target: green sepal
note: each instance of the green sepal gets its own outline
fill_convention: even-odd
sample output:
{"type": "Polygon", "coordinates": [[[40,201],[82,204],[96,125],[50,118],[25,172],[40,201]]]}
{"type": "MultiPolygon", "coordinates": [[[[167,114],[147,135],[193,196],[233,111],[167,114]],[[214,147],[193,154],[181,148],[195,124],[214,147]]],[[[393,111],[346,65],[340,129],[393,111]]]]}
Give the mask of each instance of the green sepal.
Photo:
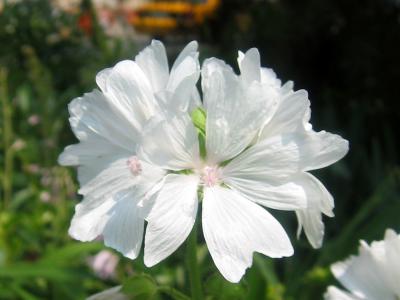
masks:
{"type": "Polygon", "coordinates": [[[176,174],[189,175],[194,173],[193,170],[189,169],[183,169],[185,170],[173,171],[175,170],[170,170],[169,173],[174,174],[176,174]]]}
{"type": "Polygon", "coordinates": [[[206,148],[205,135],[202,135],[199,131],[198,137],[199,145],[200,157],[203,159],[207,158],[206,157],[206,148]]]}
{"type": "Polygon", "coordinates": [[[206,157],[206,141],[205,143],[206,137],[206,118],[207,118],[205,110],[201,107],[199,107],[192,111],[191,116],[192,121],[194,125],[198,132],[199,149],[201,158],[205,159],[206,157]]]}
{"type": "Polygon", "coordinates": [[[199,107],[192,111],[191,116],[192,121],[197,130],[198,130],[199,134],[203,135],[205,138],[206,130],[206,113],[203,108],[199,107]]]}

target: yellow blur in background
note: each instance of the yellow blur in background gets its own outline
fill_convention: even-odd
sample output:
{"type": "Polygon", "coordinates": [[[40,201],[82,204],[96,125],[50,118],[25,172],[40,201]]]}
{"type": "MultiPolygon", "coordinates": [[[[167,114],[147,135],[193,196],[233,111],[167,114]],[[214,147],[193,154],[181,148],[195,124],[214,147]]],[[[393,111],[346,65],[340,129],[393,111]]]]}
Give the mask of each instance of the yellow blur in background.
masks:
{"type": "Polygon", "coordinates": [[[128,22],[134,26],[137,31],[157,35],[161,35],[173,32],[182,29],[188,29],[203,24],[205,20],[213,15],[217,9],[220,3],[220,0],[205,0],[203,1],[147,1],[142,5],[133,10],[128,15],[128,22]]]}

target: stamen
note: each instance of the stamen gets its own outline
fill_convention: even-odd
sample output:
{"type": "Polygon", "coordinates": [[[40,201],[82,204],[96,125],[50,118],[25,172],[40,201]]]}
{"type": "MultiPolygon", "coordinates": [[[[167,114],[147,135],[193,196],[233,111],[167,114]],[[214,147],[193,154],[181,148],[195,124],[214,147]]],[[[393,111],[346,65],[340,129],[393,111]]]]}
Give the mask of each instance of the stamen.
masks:
{"type": "Polygon", "coordinates": [[[203,170],[201,178],[202,182],[205,186],[210,187],[220,183],[220,170],[219,168],[215,166],[211,167],[209,166],[207,166],[203,168],[203,170]]]}
{"type": "Polygon", "coordinates": [[[140,175],[142,171],[142,167],[140,162],[137,156],[131,156],[127,161],[127,165],[129,168],[131,172],[134,176],[136,176],[140,175]]]}

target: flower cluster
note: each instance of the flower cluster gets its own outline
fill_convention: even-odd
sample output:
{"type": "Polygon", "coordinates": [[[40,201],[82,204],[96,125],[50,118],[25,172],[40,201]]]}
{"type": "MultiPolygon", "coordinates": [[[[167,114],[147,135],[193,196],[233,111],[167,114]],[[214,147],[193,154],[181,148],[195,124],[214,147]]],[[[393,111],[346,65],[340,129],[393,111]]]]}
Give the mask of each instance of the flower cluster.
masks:
{"type": "Polygon", "coordinates": [[[375,300],[381,300],[400,299],[400,236],[390,229],[386,229],[384,241],[373,241],[370,246],[362,240],[361,243],[358,256],[352,256],[347,260],[333,264],[331,268],[334,275],[351,293],[344,291],[333,286],[329,287],[325,295],[325,300],[360,300],[364,299],[375,300]]]}
{"type": "Polygon", "coordinates": [[[80,143],[66,147],[58,161],[63,165],[78,166],[79,192],[85,199],[77,205],[69,232],[72,237],[82,241],[91,241],[101,234],[106,244],[132,259],[138,256],[143,238],[145,221],[144,261],[147,266],[153,266],[173,253],[187,238],[195,222],[200,201],[203,234],[210,253],[218,269],[227,280],[237,283],[251,264],[254,251],[276,258],[293,255],[292,245],[283,227],[265,208],[295,211],[299,224],[298,235],[303,227],[310,244],[316,248],[321,247],[324,231],[322,215],[333,216],[334,200],[322,183],[309,172],[333,164],[348,152],[348,142],[337,135],[323,131],[315,132],[310,123],[310,104],[306,90],[294,91],[292,81],[283,85],[272,70],[261,67],[258,49],[250,49],[245,53],[239,52],[238,61],[240,75],[235,74],[231,67],[216,58],[206,59],[200,70],[196,41],[189,43],[180,54],[170,69],[163,43],[154,41],[132,60],[123,61],[98,73],[96,80],[100,90],[96,90],[72,101],[69,106],[71,126],[80,143]],[[196,86],[201,76],[201,94],[196,86]]]}

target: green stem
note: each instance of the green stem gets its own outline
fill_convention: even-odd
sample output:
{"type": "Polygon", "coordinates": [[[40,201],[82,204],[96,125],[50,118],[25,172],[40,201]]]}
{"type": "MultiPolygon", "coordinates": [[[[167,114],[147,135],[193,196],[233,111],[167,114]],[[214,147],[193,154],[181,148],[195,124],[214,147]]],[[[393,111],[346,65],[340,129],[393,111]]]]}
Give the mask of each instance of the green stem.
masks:
{"type": "Polygon", "coordinates": [[[12,190],[12,182],[13,160],[13,155],[11,146],[12,140],[12,112],[10,103],[8,101],[7,76],[7,70],[4,68],[0,68],[0,96],[2,104],[3,110],[3,146],[5,155],[3,180],[2,184],[3,186],[4,208],[8,208],[7,207],[11,200],[12,190]]]}
{"type": "Polygon", "coordinates": [[[174,299],[179,300],[190,300],[190,298],[184,294],[177,290],[171,287],[167,286],[160,286],[159,288],[158,286],[158,291],[165,294],[170,296],[174,299]]]}
{"type": "Polygon", "coordinates": [[[189,235],[186,252],[186,260],[188,268],[191,288],[192,300],[202,300],[203,298],[202,286],[201,285],[200,270],[197,261],[197,221],[193,227],[191,234],[189,235]]]}

